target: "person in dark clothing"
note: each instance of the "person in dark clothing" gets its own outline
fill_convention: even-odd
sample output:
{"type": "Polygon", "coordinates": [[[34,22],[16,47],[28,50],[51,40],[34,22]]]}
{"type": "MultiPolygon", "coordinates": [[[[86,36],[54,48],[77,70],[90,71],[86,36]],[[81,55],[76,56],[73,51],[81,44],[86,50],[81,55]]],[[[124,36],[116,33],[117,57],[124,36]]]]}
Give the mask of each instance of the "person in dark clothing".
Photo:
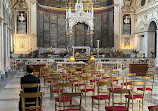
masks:
{"type": "MultiPolygon", "coordinates": [[[[30,65],[29,64],[26,68],[27,70],[27,74],[23,77],[21,79],[21,83],[19,84],[27,84],[36,83],[40,83],[40,79],[37,77],[32,75],[33,71],[34,71],[34,67],[30,65]]],[[[28,93],[37,92],[37,88],[28,88],[23,90],[25,91],[23,92],[28,93]]],[[[21,101],[21,97],[20,99],[19,104],[19,111],[22,111],[21,101]]],[[[27,101],[35,101],[35,99],[29,98],[31,99],[27,99],[27,101]]],[[[39,90],[40,92],[40,88],[39,86],[39,90]]]]}

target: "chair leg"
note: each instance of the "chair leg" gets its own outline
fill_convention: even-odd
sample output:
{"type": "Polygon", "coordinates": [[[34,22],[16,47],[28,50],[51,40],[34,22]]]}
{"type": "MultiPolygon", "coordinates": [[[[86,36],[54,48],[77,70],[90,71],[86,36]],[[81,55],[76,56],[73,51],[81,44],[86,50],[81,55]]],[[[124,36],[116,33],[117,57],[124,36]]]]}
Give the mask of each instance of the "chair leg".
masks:
{"type": "Polygon", "coordinates": [[[142,111],[144,110],[144,100],[143,98],[142,105],[142,111]]]}
{"type": "Polygon", "coordinates": [[[92,111],[93,111],[93,107],[94,101],[92,97],[92,99],[92,111]]]}
{"type": "Polygon", "coordinates": [[[151,104],[153,104],[153,91],[151,91],[151,104]]]}
{"type": "Polygon", "coordinates": [[[56,111],[56,107],[57,109],[56,101],[55,103],[55,111],[56,111]]]}
{"type": "Polygon", "coordinates": [[[86,91],[85,93],[85,108],[86,106],[86,91]]]}
{"type": "Polygon", "coordinates": [[[134,104],[133,103],[133,99],[132,102],[132,111],[133,111],[133,108],[134,104]]]}
{"type": "Polygon", "coordinates": [[[141,110],[141,107],[140,100],[138,100],[139,104],[139,110],[141,110]]]}
{"type": "Polygon", "coordinates": [[[98,111],[100,111],[100,100],[98,100],[98,111]]]}

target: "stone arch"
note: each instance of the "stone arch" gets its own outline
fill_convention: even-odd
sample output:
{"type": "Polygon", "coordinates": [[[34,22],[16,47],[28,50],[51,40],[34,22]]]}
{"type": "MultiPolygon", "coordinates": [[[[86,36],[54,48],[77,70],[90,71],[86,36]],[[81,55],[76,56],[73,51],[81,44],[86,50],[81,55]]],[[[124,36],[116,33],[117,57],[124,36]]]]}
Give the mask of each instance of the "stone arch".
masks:
{"type": "Polygon", "coordinates": [[[157,41],[157,36],[158,36],[156,31],[158,27],[156,26],[158,26],[158,22],[157,19],[153,18],[149,20],[147,28],[149,29],[147,29],[148,33],[148,36],[147,41],[148,39],[147,43],[148,41],[148,57],[156,57],[157,53],[157,44],[158,46],[157,41]]]}
{"type": "Polygon", "coordinates": [[[148,30],[151,23],[154,22],[156,23],[156,27],[158,28],[158,19],[154,17],[155,18],[151,18],[148,23],[146,28],[148,28],[145,30],[148,30]]]}

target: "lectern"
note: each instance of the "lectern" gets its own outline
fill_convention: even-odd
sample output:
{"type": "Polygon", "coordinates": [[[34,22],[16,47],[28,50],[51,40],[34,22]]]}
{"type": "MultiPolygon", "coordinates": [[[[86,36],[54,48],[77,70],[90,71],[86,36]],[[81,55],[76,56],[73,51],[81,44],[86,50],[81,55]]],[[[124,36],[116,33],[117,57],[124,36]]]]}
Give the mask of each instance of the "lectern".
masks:
{"type": "Polygon", "coordinates": [[[129,67],[129,72],[132,73],[136,73],[136,76],[146,76],[146,72],[148,69],[148,64],[130,64],[129,67]]]}

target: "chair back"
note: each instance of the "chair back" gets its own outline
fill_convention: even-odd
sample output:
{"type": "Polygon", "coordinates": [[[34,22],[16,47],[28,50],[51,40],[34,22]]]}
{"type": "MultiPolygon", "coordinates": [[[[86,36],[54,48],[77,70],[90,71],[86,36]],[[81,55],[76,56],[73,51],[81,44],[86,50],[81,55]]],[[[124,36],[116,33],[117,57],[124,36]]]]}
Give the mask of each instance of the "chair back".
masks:
{"type": "Polygon", "coordinates": [[[22,90],[24,92],[26,92],[27,89],[33,92],[39,92],[40,84],[41,83],[32,83],[28,84],[21,84],[22,90]]]}
{"type": "Polygon", "coordinates": [[[107,79],[107,78],[111,79],[112,75],[110,74],[105,73],[101,73],[101,75],[100,79],[107,79]]]}
{"type": "Polygon", "coordinates": [[[144,82],[145,80],[147,82],[146,85],[146,86],[150,86],[153,90],[154,82],[155,77],[153,76],[144,76],[142,77],[144,82]],[[148,81],[149,81],[149,82],[148,83],[148,81]]]}
{"type": "Polygon", "coordinates": [[[101,81],[97,83],[98,88],[97,91],[98,89],[97,93],[99,93],[96,95],[106,94],[110,95],[109,88],[112,88],[112,82],[110,81],[101,81]]]}
{"type": "Polygon", "coordinates": [[[22,101],[22,111],[33,110],[43,111],[42,110],[42,101],[44,93],[42,92],[37,92],[35,93],[22,93],[20,94],[22,101]],[[29,106],[26,106],[26,104],[27,104],[31,105],[29,104],[31,103],[26,101],[27,98],[32,98],[36,99],[33,105],[29,106]],[[40,104],[39,101],[39,97],[40,99],[40,104]]]}
{"type": "MultiPolygon", "coordinates": [[[[71,92],[70,93],[73,93],[73,86],[75,85],[72,82],[69,82],[69,83],[59,83],[57,84],[58,90],[59,91],[58,94],[60,94],[62,92],[60,91],[62,89],[63,90],[64,88],[66,88],[66,87],[68,88],[71,89],[71,92]]],[[[62,93],[63,93],[63,92],[62,93]]]]}
{"type": "Polygon", "coordinates": [[[133,95],[136,95],[134,94],[139,95],[143,95],[143,97],[145,97],[146,83],[145,81],[134,81],[130,82],[132,83],[132,88],[131,86],[132,95],[131,93],[133,99],[133,95]],[[135,87],[137,87],[138,86],[142,86],[143,88],[143,90],[142,91],[138,90],[137,91],[135,87]]]}
{"type": "Polygon", "coordinates": [[[84,76],[83,81],[84,79],[85,89],[88,87],[93,87],[95,91],[95,87],[96,83],[95,85],[96,81],[96,78],[94,77],[85,77],[84,76]]]}
{"type": "Polygon", "coordinates": [[[119,71],[111,71],[112,76],[117,77],[119,77],[119,71]]]}
{"type": "Polygon", "coordinates": [[[126,77],[112,77],[113,84],[113,88],[123,88],[124,84],[124,78],[126,77]],[[114,79],[116,82],[116,84],[114,84],[114,79]],[[119,83],[120,83],[120,84],[119,85],[119,83]],[[121,83],[122,83],[122,84],[121,85],[121,83]]]}
{"type": "Polygon", "coordinates": [[[105,73],[111,74],[112,70],[113,69],[105,69],[105,73]]]}
{"type": "Polygon", "coordinates": [[[128,83],[133,82],[131,81],[135,81],[135,79],[136,73],[127,73],[125,74],[126,80],[126,88],[127,90],[128,83]]]}
{"type": "MultiPolygon", "coordinates": [[[[82,96],[83,94],[79,92],[77,93],[62,93],[61,96],[62,97],[64,98],[64,102],[63,103],[64,107],[64,111],[67,109],[71,109],[72,109],[72,111],[74,111],[74,109],[77,109],[77,111],[81,111],[82,101],[82,96]],[[69,105],[65,100],[65,97],[71,97],[71,101],[69,105]],[[76,100],[78,101],[79,101],[77,105],[76,100]],[[78,100],[78,99],[79,99],[80,100],[78,100]],[[67,104],[68,104],[68,105],[67,106],[67,104]]],[[[71,110],[68,110],[70,111],[71,111],[71,110]]]]}
{"type": "Polygon", "coordinates": [[[110,90],[110,93],[112,93],[112,101],[113,107],[113,111],[115,111],[114,106],[117,105],[121,105],[122,106],[123,105],[127,107],[127,110],[125,111],[129,111],[130,98],[131,94],[131,93],[130,89],[122,89],[120,90],[110,90]],[[129,95],[128,100],[129,101],[125,101],[125,98],[124,100],[123,98],[124,101],[122,101],[122,98],[123,96],[124,98],[127,93],[129,95]],[[119,94],[121,98],[120,99],[119,99],[115,97],[119,94]],[[121,101],[118,101],[119,100],[121,101]],[[122,97],[121,97],[121,96],[122,96],[122,97]]]}

